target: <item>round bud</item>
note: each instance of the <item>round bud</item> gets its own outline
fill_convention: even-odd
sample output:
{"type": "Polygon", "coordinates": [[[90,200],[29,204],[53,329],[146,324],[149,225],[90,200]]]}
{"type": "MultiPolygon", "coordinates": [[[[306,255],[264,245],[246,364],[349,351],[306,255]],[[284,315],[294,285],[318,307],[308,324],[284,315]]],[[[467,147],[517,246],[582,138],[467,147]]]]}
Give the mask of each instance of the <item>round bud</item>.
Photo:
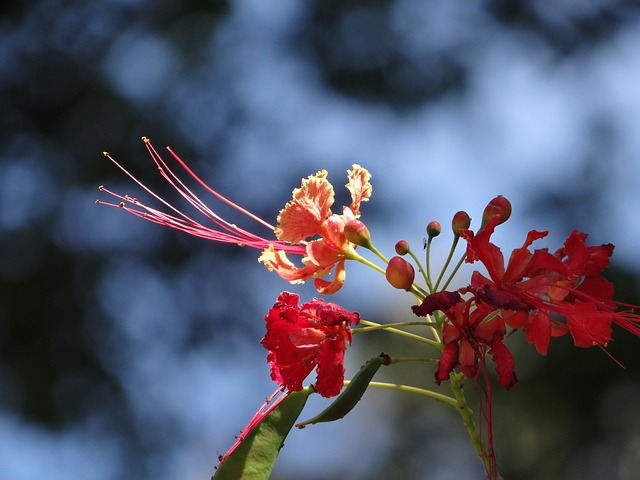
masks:
{"type": "Polygon", "coordinates": [[[353,244],[367,248],[371,247],[371,239],[369,230],[363,222],[359,220],[352,220],[347,222],[344,228],[344,234],[346,239],[353,244]]]}
{"type": "Polygon", "coordinates": [[[459,236],[460,230],[469,228],[471,223],[471,219],[468,214],[464,211],[459,211],[453,216],[452,223],[452,229],[455,236],[459,236]]]}
{"type": "Polygon", "coordinates": [[[493,216],[498,216],[499,218],[497,225],[504,223],[510,216],[512,211],[510,202],[506,198],[502,196],[497,196],[490,201],[486,207],[483,213],[482,222],[482,226],[486,225],[486,224],[493,216]]]}
{"type": "Polygon", "coordinates": [[[415,271],[412,265],[401,257],[399,256],[395,256],[389,260],[385,274],[386,278],[391,285],[396,288],[405,290],[409,290],[411,287],[415,278],[415,271]]]}
{"type": "Polygon", "coordinates": [[[405,255],[410,252],[410,247],[407,241],[403,240],[399,240],[395,245],[395,250],[398,255],[405,255]]]}
{"type": "Polygon", "coordinates": [[[426,231],[430,239],[437,236],[441,233],[441,226],[439,222],[435,221],[430,221],[426,227],[426,231]]]}

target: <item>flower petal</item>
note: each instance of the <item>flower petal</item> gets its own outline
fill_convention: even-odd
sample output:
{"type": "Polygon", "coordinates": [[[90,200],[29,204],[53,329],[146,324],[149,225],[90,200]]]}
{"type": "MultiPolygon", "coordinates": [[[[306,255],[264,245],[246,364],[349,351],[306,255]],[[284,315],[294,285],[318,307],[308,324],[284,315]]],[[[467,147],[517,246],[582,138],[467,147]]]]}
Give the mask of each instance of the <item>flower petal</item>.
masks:
{"type": "Polygon", "coordinates": [[[329,295],[336,293],[342,287],[344,283],[346,278],[345,261],[343,260],[337,263],[334,273],[334,279],[330,282],[321,278],[316,278],[314,281],[314,285],[318,292],[322,294],[329,295]]]}
{"type": "Polygon", "coordinates": [[[287,257],[285,251],[276,251],[272,244],[269,248],[265,249],[258,260],[266,266],[269,271],[274,271],[282,278],[292,283],[301,283],[310,278],[318,272],[319,267],[314,265],[307,265],[301,268],[295,266],[287,257]]]}
{"type": "Polygon", "coordinates": [[[361,202],[368,201],[372,193],[372,186],[369,181],[372,175],[364,168],[357,164],[352,165],[353,170],[347,170],[349,180],[346,186],[351,194],[352,201],[350,208],[353,212],[355,216],[360,216],[360,211],[359,210],[361,202]]]}
{"type": "Polygon", "coordinates": [[[435,375],[436,384],[440,385],[442,381],[448,380],[450,372],[458,365],[458,343],[450,343],[444,347],[438,365],[435,375]]]}
{"type": "Polygon", "coordinates": [[[327,174],[326,170],[321,170],[315,174],[303,179],[301,186],[293,191],[292,200],[285,205],[278,215],[278,225],[274,231],[276,237],[280,240],[295,243],[323,232],[325,220],[331,212],[330,208],[334,201],[334,191],[332,186],[326,178],[327,174]]]}

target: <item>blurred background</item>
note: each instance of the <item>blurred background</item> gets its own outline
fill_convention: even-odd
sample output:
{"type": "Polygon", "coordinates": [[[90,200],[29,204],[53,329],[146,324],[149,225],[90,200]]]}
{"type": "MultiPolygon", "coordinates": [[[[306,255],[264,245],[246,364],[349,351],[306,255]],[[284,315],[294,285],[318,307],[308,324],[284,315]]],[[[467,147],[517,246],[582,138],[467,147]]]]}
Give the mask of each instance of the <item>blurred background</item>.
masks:
{"type": "MultiPolygon", "coordinates": [[[[512,200],[514,215],[493,237],[506,253],[521,245],[529,229],[551,230],[536,246],[557,249],[573,228],[589,233],[590,244],[615,243],[617,248],[607,275],[616,283],[616,299],[640,305],[638,238],[640,195],[640,5],[637,1],[509,0],[466,2],[411,0],[274,0],[113,0],[93,1],[2,1],[0,12],[0,478],[8,480],[209,479],[218,458],[275,386],[270,380],[262,346],[263,317],[281,290],[293,290],[307,300],[317,294],[310,285],[290,286],[257,264],[258,251],[209,242],[139,220],[117,209],[95,206],[99,185],[142,198],[141,191],[101,155],[105,149],[159,194],[176,197],[157,173],[139,137],[148,135],[159,149],[170,144],[211,186],[272,223],[300,179],[325,167],[338,194],[336,205],[346,204],[345,171],[357,162],[371,170],[374,194],[362,211],[378,249],[391,256],[396,240],[405,239],[420,253],[426,223],[437,219],[446,228],[434,245],[433,269],[444,262],[451,237],[447,228],[454,212],[464,210],[478,220],[487,201],[499,193],[512,200]]],[[[607,350],[624,368],[599,349],[574,349],[569,338],[557,339],[544,359],[520,339],[510,339],[520,383],[510,392],[493,389],[496,446],[503,476],[512,479],[632,479],[640,477],[640,340],[619,328],[607,350]]],[[[344,421],[291,432],[272,478],[308,480],[355,479],[483,479],[483,471],[454,412],[437,403],[390,391],[372,390],[344,421]]],[[[374,322],[411,320],[409,295],[389,288],[383,277],[359,265],[349,265],[346,287],[330,299],[374,322]]],[[[380,349],[396,355],[416,346],[381,334],[357,337],[347,356],[348,376],[380,349]]],[[[380,376],[434,389],[432,370],[396,366],[380,376]]],[[[303,415],[312,416],[327,403],[313,398],[303,415]]],[[[219,208],[229,220],[243,224],[235,213],[219,208]]]]}

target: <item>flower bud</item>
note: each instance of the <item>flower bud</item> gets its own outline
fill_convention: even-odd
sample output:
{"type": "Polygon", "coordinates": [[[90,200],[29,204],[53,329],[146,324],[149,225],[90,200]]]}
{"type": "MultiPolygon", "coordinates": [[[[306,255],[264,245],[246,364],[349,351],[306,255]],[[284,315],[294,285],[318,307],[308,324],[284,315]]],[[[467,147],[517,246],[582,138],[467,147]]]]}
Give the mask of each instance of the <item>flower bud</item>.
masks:
{"type": "Polygon", "coordinates": [[[359,220],[350,220],[344,227],[344,234],[346,239],[353,244],[367,248],[371,247],[371,239],[369,230],[363,222],[359,220]]]}
{"type": "Polygon", "coordinates": [[[482,222],[482,226],[486,225],[486,224],[491,218],[495,216],[499,216],[499,219],[497,225],[504,223],[510,216],[512,211],[510,202],[504,197],[499,195],[491,200],[486,207],[483,213],[482,222]]]}
{"type": "Polygon", "coordinates": [[[430,239],[437,236],[441,233],[441,226],[439,222],[435,221],[430,221],[426,227],[426,231],[430,239]]]}
{"type": "Polygon", "coordinates": [[[394,256],[390,260],[386,270],[385,275],[389,283],[394,287],[399,289],[408,290],[410,289],[415,278],[415,271],[412,265],[399,256],[394,256]]]}
{"type": "Polygon", "coordinates": [[[401,240],[397,242],[395,246],[395,250],[398,255],[405,255],[410,252],[410,247],[407,241],[403,240],[401,240]]]}
{"type": "Polygon", "coordinates": [[[455,236],[458,237],[460,230],[469,228],[471,223],[471,219],[468,214],[464,211],[459,211],[453,216],[452,223],[452,229],[455,236]]]}

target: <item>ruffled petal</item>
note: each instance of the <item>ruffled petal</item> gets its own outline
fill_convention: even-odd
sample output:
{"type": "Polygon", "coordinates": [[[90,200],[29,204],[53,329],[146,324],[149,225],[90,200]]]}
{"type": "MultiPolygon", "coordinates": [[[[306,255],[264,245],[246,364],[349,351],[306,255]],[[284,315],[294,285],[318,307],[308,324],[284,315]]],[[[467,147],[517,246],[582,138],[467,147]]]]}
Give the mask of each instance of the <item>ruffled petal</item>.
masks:
{"type": "Polygon", "coordinates": [[[332,186],[326,178],[327,173],[324,169],[302,180],[301,188],[296,188],[293,192],[293,197],[280,212],[277,219],[279,224],[274,231],[276,237],[280,240],[292,243],[297,243],[307,238],[322,234],[325,220],[331,213],[330,209],[334,201],[334,191],[332,186]]]}
{"type": "Polygon", "coordinates": [[[258,260],[266,266],[269,271],[274,271],[282,278],[292,283],[302,283],[313,276],[319,271],[319,267],[315,265],[307,265],[301,268],[294,265],[287,257],[285,251],[276,251],[271,244],[269,248],[265,249],[258,260]]]}
{"type": "Polygon", "coordinates": [[[369,181],[372,175],[364,168],[357,164],[352,165],[353,170],[347,170],[349,182],[345,185],[350,192],[352,200],[350,207],[355,216],[359,216],[360,214],[359,208],[362,202],[368,201],[372,193],[372,186],[369,181]]]}
{"type": "Polygon", "coordinates": [[[346,348],[342,338],[337,338],[324,341],[318,353],[317,359],[317,380],[315,384],[316,391],[325,397],[331,397],[337,395],[343,387],[344,375],[345,369],[343,365],[344,361],[344,353],[346,348]]]}

